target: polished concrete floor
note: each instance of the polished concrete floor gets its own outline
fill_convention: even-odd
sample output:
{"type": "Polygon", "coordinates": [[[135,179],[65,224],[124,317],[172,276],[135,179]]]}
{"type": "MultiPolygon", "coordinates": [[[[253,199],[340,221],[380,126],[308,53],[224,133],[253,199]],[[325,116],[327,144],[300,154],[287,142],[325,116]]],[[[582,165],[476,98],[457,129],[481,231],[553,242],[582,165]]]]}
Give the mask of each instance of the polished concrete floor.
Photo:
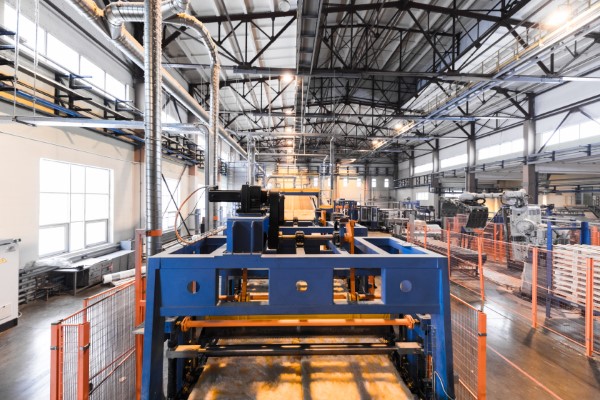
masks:
{"type": "MultiPolygon", "coordinates": [[[[487,286],[487,296],[491,300],[485,308],[488,318],[488,330],[487,382],[489,399],[554,399],[575,400],[600,399],[600,359],[589,359],[583,355],[583,350],[558,336],[540,329],[532,330],[526,322],[501,307],[503,301],[510,301],[510,294],[501,286],[487,286]]],[[[40,300],[21,307],[22,315],[18,326],[0,334],[0,399],[49,399],[50,324],[80,309],[82,299],[104,289],[97,287],[80,293],[75,297],[65,294],[52,298],[47,302],[40,300]]],[[[477,305],[477,298],[457,286],[453,286],[453,292],[477,305]]]]}
{"type": "Polygon", "coordinates": [[[20,307],[21,316],[18,325],[0,334],[0,400],[36,400],[49,399],[50,365],[50,327],[52,323],[73,313],[82,308],[82,300],[104,289],[99,286],[78,293],[76,297],[68,294],[52,297],[48,301],[38,300],[20,307]]]}

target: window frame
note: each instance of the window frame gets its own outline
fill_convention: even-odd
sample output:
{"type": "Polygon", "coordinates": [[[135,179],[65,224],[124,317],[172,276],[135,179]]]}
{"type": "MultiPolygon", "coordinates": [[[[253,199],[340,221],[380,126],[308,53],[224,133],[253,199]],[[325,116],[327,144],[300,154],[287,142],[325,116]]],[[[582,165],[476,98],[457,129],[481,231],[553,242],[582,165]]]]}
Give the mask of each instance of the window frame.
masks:
{"type": "Polygon", "coordinates": [[[38,185],[39,202],[38,207],[38,257],[45,258],[63,254],[67,254],[92,248],[108,243],[112,240],[112,234],[111,230],[113,219],[113,170],[107,168],[89,165],[78,164],[60,160],[55,160],[44,158],[40,158],[40,181],[38,185]],[[42,219],[46,217],[42,213],[42,198],[44,194],[65,194],[68,198],[68,216],[65,221],[42,224],[42,219]],[[49,166],[44,163],[49,163],[62,164],[68,166],[68,191],[52,191],[47,186],[42,188],[42,168],[49,166]],[[56,228],[57,227],[65,227],[65,233],[64,244],[61,250],[46,253],[42,253],[42,230],[56,228]],[[99,195],[108,197],[106,214],[106,218],[98,218],[88,219],[85,212],[88,200],[87,195],[99,195]],[[106,171],[107,182],[106,189],[106,193],[99,193],[95,191],[88,191],[86,185],[87,173],[87,169],[94,169],[106,171]],[[90,225],[99,222],[104,222],[106,227],[103,233],[105,240],[91,243],[88,242],[88,229],[90,225]],[[79,190],[73,189],[73,168],[83,168],[83,189],[79,190]],[[82,232],[76,233],[83,235],[82,247],[74,248],[72,235],[75,235],[72,225],[79,223],[83,225],[82,232]],[[73,219],[73,214],[74,196],[82,196],[83,208],[83,215],[79,218],[73,219]]]}

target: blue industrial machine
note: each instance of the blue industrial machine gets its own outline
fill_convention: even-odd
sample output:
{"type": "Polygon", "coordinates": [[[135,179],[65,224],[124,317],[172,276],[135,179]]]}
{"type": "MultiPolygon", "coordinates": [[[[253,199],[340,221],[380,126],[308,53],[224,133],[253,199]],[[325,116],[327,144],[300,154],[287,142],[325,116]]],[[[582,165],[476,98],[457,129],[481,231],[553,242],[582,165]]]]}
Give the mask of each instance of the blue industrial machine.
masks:
{"type": "Polygon", "coordinates": [[[334,211],[342,214],[350,219],[355,221],[359,219],[359,213],[358,202],[355,200],[350,200],[341,198],[334,201],[334,211]]]}
{"type": "Polygon", "coordinates": [[[443,399],[453,396],[453,379],[448,269],[446,258],[394,238],[368,238],[356,229],[353,221],[341,222],[323,227],[286,226],[282,219],[283,197],[278,192],[245,186],[239,191],[209,191],[209,200],[241,203],[237,217],[229,219],[225,236],[214,236],[153,256],[148,260],[146,318],[145,323],[142,392],[142,399],[163,399],[163,368],[167,361],[167,398],[185,398],[208,357],[303,355],[338,355],[389,354],[410,389],[420,398],[443,399]],[[288,345],[263,343],[253,345],[223,344],[218,341],[223,338],[278,336],[279,337],[361,335],[386,339],[376,343],[292,344],[288,345]]]}

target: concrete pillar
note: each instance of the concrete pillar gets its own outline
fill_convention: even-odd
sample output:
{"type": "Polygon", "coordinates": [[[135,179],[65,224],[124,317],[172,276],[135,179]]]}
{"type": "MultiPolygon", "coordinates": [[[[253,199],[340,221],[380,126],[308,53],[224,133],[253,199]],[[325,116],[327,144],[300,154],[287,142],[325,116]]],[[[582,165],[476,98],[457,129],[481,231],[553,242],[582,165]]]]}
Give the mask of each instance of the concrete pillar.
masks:
{"type": "Polygon", "coordinates": [[[468,157],[467,166],[465,169],[465,190],[468,192],[477,192],[477,182],[474,170],[476,163],[476,149],[475,126],[475,122],[471,122],[469,126],[470,126],[470,132],[469,136],[467,140],[467,153],[468,157]]]}
{"type": "Polygon", "coordinates": [[[535,96],[532,94],[528,94],[528,115],[523,125],[523,132],[524,146],[523,155],[526,160],[522,170],[523,189],[529,194],[529,204],[538,204],[538,181],[535,164],[530,164],[526,161],[528,156],[535,154],[536,148],[536,135],[535,112],[535,96]]]}

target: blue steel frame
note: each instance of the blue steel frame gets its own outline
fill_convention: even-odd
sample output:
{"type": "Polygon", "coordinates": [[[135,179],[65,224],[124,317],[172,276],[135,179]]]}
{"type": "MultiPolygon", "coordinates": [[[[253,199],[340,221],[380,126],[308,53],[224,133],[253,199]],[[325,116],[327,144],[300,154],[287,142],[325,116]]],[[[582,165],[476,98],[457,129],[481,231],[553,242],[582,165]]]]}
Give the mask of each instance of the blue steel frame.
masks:
{"type": "MultiPolygon", "coordinates": [[[[433,367],[441,379],[432,378],[436,400],[446,398],[440,380],[449,396],[453,396],[453,380],[448,267],[445,257],[394,238],[355,238],[356,255],[329,244],[336,254],[293,255],[271,254],[238,254],[227,252],[229,237],[207,237],[194,244],[153,256],[148,260],[146,317],[145,322],[142,391],[142,399],[163,399],[163,362],[166,318],[189,316],[195,317],[249,315],[390,314],[410,314],[424,322],[410,332],[411,339],[417,337],[423,344],[426,356],[431,356],[433,367]],[[239,271],[242,267],[268,277],[268,301],[219,303],[219,277],[225,271],[239,271]],[[381,299],[367,302],[342,302],[333,300],[333,277],[351,268],[368,271],[379,270],[381,277],[381,299]],[[309,289],[303,292],[295,290],[298,280],[306,281],[309,289]],[[197,292],[192,294],[188,289],[189,282],[196,282],[197,292]],[[430,319],[423,315],[430,314],[430,319]]],[[[234,230],[230,225],[228,235],[234,230]]],[[[257,226],[267,226],[261,222],[257,226]]]]}

